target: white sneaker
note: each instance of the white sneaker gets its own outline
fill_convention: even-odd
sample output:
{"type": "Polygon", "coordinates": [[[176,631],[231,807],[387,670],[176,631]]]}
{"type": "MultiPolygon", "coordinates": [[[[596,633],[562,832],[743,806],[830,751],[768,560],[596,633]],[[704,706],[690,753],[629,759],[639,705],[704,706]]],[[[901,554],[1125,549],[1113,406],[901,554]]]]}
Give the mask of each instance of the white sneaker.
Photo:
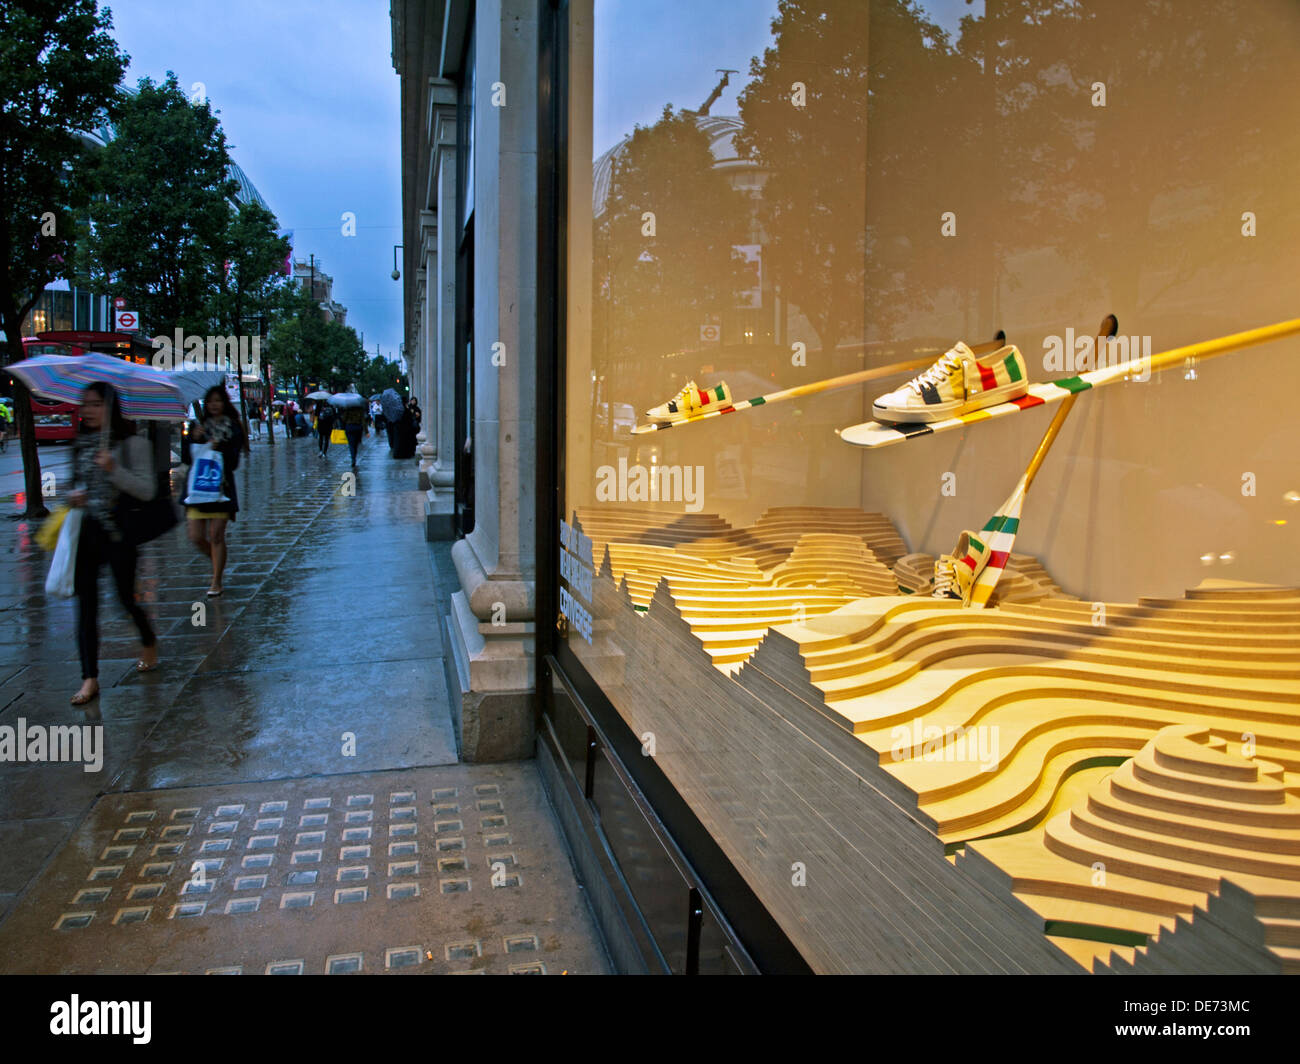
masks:
{"type": "Polygon", "coordinates": [[[725,382],[701,390],[694,381],[690,381],[678,394],[665,403],[646,411],[646,416],[653,421],[676,422],[711,409],[730,405],[733,400],[730,391],[725,382]]]}
{"type": "Polygon", "coordinates": [[[873,405],[873,418],[888,422],[930,422],[944,420],[1024,396],[1029,388],[1024,360],[1017,348],[1009,345],[982,357],[976,356],[965,343],[959,342],[930,368],[897,390],[877,398],[873,405]]]}

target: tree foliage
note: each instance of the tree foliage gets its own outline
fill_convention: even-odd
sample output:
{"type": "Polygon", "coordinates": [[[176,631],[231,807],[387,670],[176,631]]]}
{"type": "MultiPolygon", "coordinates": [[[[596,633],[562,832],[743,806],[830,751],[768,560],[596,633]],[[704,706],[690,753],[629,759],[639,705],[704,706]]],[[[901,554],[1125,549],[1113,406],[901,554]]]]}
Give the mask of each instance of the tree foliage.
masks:
{"type": "Polygon", "coordinates": [[[334,393],[354,385],[359,386],[366,367],[366,356],[356,331],[351,327],[326,319],[309,292],[300,286],[293,286],[284,293],[280,315],[271,328],[265,354],[279,378],[292,381],[300,392],[310,383],[315,383],[334,393]]]}
{"type": "Polygon", "coordinates": [[[268,317],[281,304],[280,291],[287,284],[282,267],[289,252],[288,239],[277,235],[275,216],[258,203],[244,203],[231,213],[222,242],[223,264],[208,312],[213,322],[231,335],[236,335],[247,329],[250,319],[268,317]]]}
{"type": "Polygon", "coordinates": [[[171,72],[161,85],[143,77],[135,93],[122,93],[111,112],[116,134],[95,159],[96,196],[89,209],[90,233],[80,264],[83,283],[109,295],[125,297],[151,332],[206,332],[214,294],[220,290],[232,201],[239,187],[228,171],[230,160],[218,118],[207,102],[191,103],[171,72]]]}
{"type": "MultiPolygon", "coordinates": [[[[65,274],[78,237],[75,213],[87,203],[90,191],[81,132],[93,130],[113,98],[128,61],[110,35],[110,13],[98,11],[95,0],[5,0],[0,5],[0,316],[6,339],[6,362],[22,359],[21,326],[46,285],[65,274]]],[[[45,512],[40,493],[40,470],[27,391],[15,385],[15,411],[22,442],[28,515],[39,516],[45,512]]]]}
{"type": "Polygon", "coordinates": [[[751,284],[733,248],[748,241],[749,201],[714,164],[709,137],[690,112],[675,112],[667,105],[659,121],[650,127],[637,126],[617,159],[604,212],[595,221],[594,323],[612,355],[634,372],[662,354],[698,346],[699,328],[710,316],[734,308],[739,291],[751,284]]]}
{"type": "Polygon", "coordinates": [[[401,397],[406,397],[408,381],[406,375],[401,372],[400,364],[377,355],[373,355],[366,363],[356,390],[366,397],[382,392],[388,388],[393,388],[401,397]]]}

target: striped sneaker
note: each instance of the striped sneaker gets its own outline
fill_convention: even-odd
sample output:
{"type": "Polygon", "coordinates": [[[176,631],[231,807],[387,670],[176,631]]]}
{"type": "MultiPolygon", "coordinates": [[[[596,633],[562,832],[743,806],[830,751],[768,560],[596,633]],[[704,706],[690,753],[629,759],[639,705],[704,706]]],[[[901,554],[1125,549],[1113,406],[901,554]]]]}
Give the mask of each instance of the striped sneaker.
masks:
{"type": "Polygon", "coordinates": [[[661,405],[646,411],[646,416],[652,420],[663,422],[675,422],[705,412],[711,408],[719,408],[731,405],[732,399],[730,391],[725,382],[702,390],[691,380],[674,398],[661,405]]]}
{"type": "Polygon", "coordinates": [[[1006,346],[988,355],[978,357],[964,342],[959,342],[930,368],[897,390],[877,398],[872,406],[874,419],[888,422],[934,422],[957,416],[1023,396],[1029,391],[1025,363],[1016,346],[1006,346]]]}
{"type": "Polygon", "coordinates": [[[933,598],[961,599],[966,606],[971,604],[972,592],[976,579],[990,561],[991,550],[982,533],[964,531],[951,555],[942,555],[935,561],[933,598]]]}
{"type": "Polygon", "coordinates": [[[950,555],[941,555],[934,561],[930,595],[935,598],[952,599],[961,599],[961,593],[956,587],[955,559],[950,555]]]}

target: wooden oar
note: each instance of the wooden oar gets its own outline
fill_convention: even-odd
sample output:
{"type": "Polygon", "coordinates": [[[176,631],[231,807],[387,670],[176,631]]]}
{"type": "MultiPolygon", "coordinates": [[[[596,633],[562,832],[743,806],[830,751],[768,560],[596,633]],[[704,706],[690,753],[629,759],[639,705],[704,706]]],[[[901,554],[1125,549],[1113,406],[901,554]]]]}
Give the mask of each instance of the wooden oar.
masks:
{"type": "MultiPolygon", "coordinates": [[[[874,368],[776,391],[754,398],[740,401],[675,421],[659,421],[635,427],[632,434],[641,434],[689,425],[727,414],[861,383],[917,369],[926,368],[933,364],[935,359],[928,357],[874,368]]],[[[977,354],[987,353],[1005,345],[1005,337],[971,348],[977,354]]]]}
{"type": "MultiPolygon", "coordinates": [[[[1146,359],[1132,359],[1118,364],[1050,382],[1030,385],[1027,394],[1021,398],[937,422],[910,424],[896,424],[871,421],[845,428],[838,433],[845,442],[874,449],[965,427],[981,422],[1019,413],[1038,406],[1068,400],[1082,391],[1113,384],[1144,370],[1148,365],[1146,359]]],[[[1150,373],[1156,373],[1183,364],[1188,358],[1207,359],[1287,337],[1300,334],[1300,319],[1294,319],[1176,348],[1153,356],[1149,360],[1150,373]]]]}
{"type": "MultiPolygon", "coordinates": [[[[1062,401],[1021,478],[1012,493],[981,530],[984,544],[989,549],[982,566],[977,568],[964,605],[982,609],[989,600],[1004,570],[1017,534],[1025,496],[1080,394],[1075,391],[1062,401]]],[[[1102,321],[1095,348],[1099,351],[1104,340],[1117,334],[1119,325],[1114,315],[1109,315],[1102,321]]],[[[970,564],[959,557],[957,565],[970,564]]]]}

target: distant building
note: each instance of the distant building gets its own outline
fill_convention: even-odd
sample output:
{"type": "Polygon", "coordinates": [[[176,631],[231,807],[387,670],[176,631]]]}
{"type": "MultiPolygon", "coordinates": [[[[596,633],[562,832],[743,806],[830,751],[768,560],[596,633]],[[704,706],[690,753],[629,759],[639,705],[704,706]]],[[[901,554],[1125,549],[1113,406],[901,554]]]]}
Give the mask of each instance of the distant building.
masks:
{"type": "Polygon", "coordinates": [[[333,299],[332,294],[333,278],[324,272],[319,261],[313,262],[295,259],[293,266],[293,277],[296,284],[303,288],[310,288],[315,299],[327,321],[335,321],[341,325],[346,324],[347,308],[333,299]]]}

